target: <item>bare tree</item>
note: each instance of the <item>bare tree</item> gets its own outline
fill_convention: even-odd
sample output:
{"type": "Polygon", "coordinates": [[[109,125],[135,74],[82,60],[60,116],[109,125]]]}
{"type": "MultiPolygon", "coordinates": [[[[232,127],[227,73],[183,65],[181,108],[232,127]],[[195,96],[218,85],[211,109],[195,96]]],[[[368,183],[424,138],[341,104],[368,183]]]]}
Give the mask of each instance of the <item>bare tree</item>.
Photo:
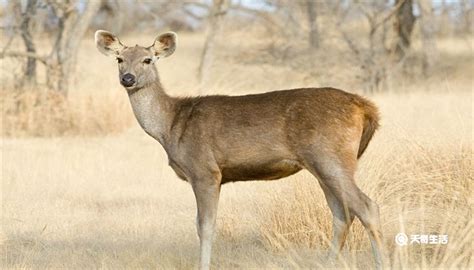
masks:
{"type": "Polygon", "coordinates": [[[213,56],[215,52],[216,41],[217,37],[221,31],[222,27],[222,22],[223,18],[226,13],[229,6],[230,0],[214,0],[209,13],[208,20],[208,26],[207,33],[203,49],[201,56],[201,59],[198,71],[198,77],[201,84],[204,84],[208,78],[208,71],[210,70],[213,60],[213,56]]]}
{"type": "Polygon", "coordinates": [[[462,0],[461,2],[462,22],[462,32],[464,33],[471,34],[472,32],[473,23],[472,19],[474,15],[473,12],[473,7],[474,3],[470,0],[462,0]]]}
{"type": "Polygon", "coordinates": [[[381,84],[386,78],[387,64],[385,60],[389,50],[385,44],[386,32],[385,26],[390,19],[398,13],[404,1],[402,0],[397,3],[392,9],[387,12],[386,7],[383,3],[362,4],[358,3],[358,8],[364,15],[368,23],[369,27],[367,35],[367,42],[363,42],[356,42],[356,37],[353,37],[341,27],[349,11],[349,8],[343,9],[341,6],[337,7],[339,20],[337,26],[341,34],[343,39],[353,54],[363,73],[362,81],[367,91],[372,92],[379,90],[381,84]],[[369,45],[364,47],[364,43],[369,45]]]}
{"type": "Polygon", "coordinates": [[[123,5],[127,4],[123,1],[115,0],[102,0],[98,13],[98,14],[103,15],[104,21],[102,25],[105,25],[104,29],[109,29],[115,33],[119,33],[122,31],[124,20],[123,16],[124,10],[123,5]]]}
{"type": "Polygon", "coordinates": [[[397,36],[397,40],[394,47],[393,51],[397,60],[401,60],[405,56],[406,52],[410,47],[411,41],[411,34],[413,31],[413,27],[415,24],[416,17],[413,13],[413,0],[396,0],[394,5],[400,5],[395,17],[395,32],[397,36]]]}
{"type": "Polygon", "coordinates": [[[306,4],[307,16],[309,28],[309,43],[311,48],[318,48],[320,43],[319,38],[318,24],[317,19],[318,15],[317,11],[317,2],[313,0],[306,0],[306,4]]]}
{"type": "Polygon", "coordinates": [[[438,22],[437,26],[438,30],[438,36],[442,37],[446,37],[451,35],[453,32],[453,26],[451,22],[450,13],[452,8],[450,4],[445,0],[441,0],[441,3],[438,3],[439,7],[437,8],[439,9],[438,13],[438,22]]]}
{"type": "Polygon", "coordinates": [[[418,5],[420,9],[421,14],[420,19],[421,35],[423,47],[422,58],[422,71],[425,76],[429,74],[431,68],[436,61],[437,57],[437,51],[435,37],[435,25],[433,9],[431,1],[427,0],[418,0],[418,5]]]}
{"type": "Polygon", "coordinates": [[[55,37],[52,48],[48,54],[39,54],[35,48],[34,35],[32,35],[29,28],[30,21],[36,13],[37,0],[27,0],[24,14],[28,15],[20,23],[21,34],[26,47],[26,51],[20,51],[10,50],[6,46],[0,55],[0,58],[7,57],[14,57],[27,58],[27,67],[25,76],[28,80],[33,81],[36,75],[36,62],[38,61],[44,65],[46,69],[46,82],[49,88],[55,90],[59,91],[66,95],[68,91],[71,77],[73,73],[76,61],[77,54],[80,42],[94,16],[100,8],[101,1],[91,1],[84,3],[80,11],[78,2],[70,0],[64,1],[58,1],[52,0],[43,2],[42,7],[50,12],[50,16],[54,17],[57,22],[57,27],[55,37]]]}
{"type": "Polygon", "coordinates": [[[400,6],[396,12],[394,28],[397,36],[397,39],[394,45],[393,52],[396,60],[399,61],[405,56],[406,52],[409,48],[411,43],[411,36],[414,26],[416,18],[413,12],[413,0],[395,0],[395,6],[399,5],[400,6]]]}
{"type": "Polygon", "coordinates": [[[56,56],[56,66],[58,74],[56,89],[67,93],[69,86],[70,79],[75,67],[79,45],[94,15],[96,14],[100,7],[100,1],[89,1],[86,5],[83,12],[81,12],[76,8],[74,8],[75,3],[70,0],[69,5],[62,5],[58,3],[55,3],[56,11],[59,16],[59,32],[57,36],[55,48],[56,56]]]}
{"type": "MultiPolygon", "coordinates": [[[[25,46],[27,54],[36,54],[36,47],[33,41],[33,38],[31,33],[30,24],[32,17],[35,15],[37,7],[37,0],[31,0],[24,2],[26,1],[21,2],[21,14],[22,20],[20,24],[20,30],[22,39],[25,46]]],[[[26,67],[25,70],[24,77],[22,81],[28,83],[34,83],[36,80],[36,59],[33,57],[27,57],[26,67]]]]}

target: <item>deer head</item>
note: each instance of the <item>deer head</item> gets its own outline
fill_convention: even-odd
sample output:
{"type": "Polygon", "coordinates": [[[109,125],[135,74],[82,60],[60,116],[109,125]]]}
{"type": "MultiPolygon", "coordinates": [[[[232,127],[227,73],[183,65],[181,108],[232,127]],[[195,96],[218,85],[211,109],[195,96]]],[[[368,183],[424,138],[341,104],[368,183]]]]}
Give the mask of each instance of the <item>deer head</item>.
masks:
{"type": "Polygon", "coordinates": [[[108,56],[116,58],[118,65],[120,83],[129,91],[134,91],[144,87],[154,82],[159,80],[158,72],[154,64],[159,58],[169,56],[175,51],[177,40],[177,35],[173,32],[167,32],[162,34],[157,37],[152,45],[148,47],[144,47],[137,45],[133,47],[129,47],[122,44],[118,38],[112,33],[102,30],[98,30],[95,34],[95,42],[99,51],[108,56]]]}

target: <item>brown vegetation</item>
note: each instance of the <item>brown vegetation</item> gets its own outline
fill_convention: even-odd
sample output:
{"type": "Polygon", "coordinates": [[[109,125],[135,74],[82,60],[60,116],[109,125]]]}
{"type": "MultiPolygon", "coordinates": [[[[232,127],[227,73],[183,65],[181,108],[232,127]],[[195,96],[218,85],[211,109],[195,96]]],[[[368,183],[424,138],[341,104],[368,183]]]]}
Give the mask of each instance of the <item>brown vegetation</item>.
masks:
{"type": "Polygon", "coordinates": [[[0,127],[2,131],[2,136],[7,137],[32,137],[79,136],[92,136],[112,134],[116,134],[123,131],[130,126],[132,118],[126,111],[129,110],[129,105],[125,101],[113,96],[104,96],[98,99],[91,94],[74,97],[68,99],[63,95],[56,91],[31,89],[24,91],[12,91],[2,90],[0,97],[0,101],[3,106],[3,120],[0,127]]]}

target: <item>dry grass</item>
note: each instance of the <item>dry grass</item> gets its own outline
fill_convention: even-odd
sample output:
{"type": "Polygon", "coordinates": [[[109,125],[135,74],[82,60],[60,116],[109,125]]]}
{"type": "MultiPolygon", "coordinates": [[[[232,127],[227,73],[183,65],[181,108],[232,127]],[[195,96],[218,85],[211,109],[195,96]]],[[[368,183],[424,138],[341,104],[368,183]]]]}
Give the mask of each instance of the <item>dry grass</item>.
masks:
{"type": "Polygon", "coordinates": [[[55,91],[31,89],[24,91],[3,91],[0,95],[0,101],[3,105],[3,119],[1,129],[4,137],[27,137],[31,136],[38,137],[69,136],[84,136],[114,134],[121,132],[130,126],[133,118],[128,111],[129,107],[127,103],[122,99],[118,99],[115,97],[95,97],[91,95],[85,95],[66,98],[65,96],[55,91]]]}
{"type": "MultiPolygon", "coordinates": [[[[195,267],[198,255],[198,243],[194,225],[195,205],[193,194],[188,184],[179,180],[168,166],[165,151],[132,121],[131,128],[118,134],[101,137],[81,136],[95,132],[77,132],[75,137],[33,138],[2,138],[2,214],[0,268],[24,269],[67,268],[81,269],[100,268],[114,269],[159,268],[189,269],[195,267]]],[[[466,66],[439,70],[441,75],[428,81],[393,84],[390,92],[372,97],[382,110],[383,124],[360,163],[356,181],[362,190],[379,203],[384,230],[394,268],[412,269],[443,268],[472,268],[473,223],[472,218],[472,94],[471,67],[466,66]],[[449,234],[448,245],[419,245],[396,247],[393,238],[399,232],[410,234],[449,234]]],[[[218,228],[213,257],[213,266],[218,269],[239,268],[373,268],[368,238],[357,220],[353,227],[341,261],[327,262],[326,253],[331,233],[331,218],[322,193],[315,179],[306,171],[283,180],[277,181],[227,184],[223,188],[218,217],[218,228]]],[[[68,101],[59,101],[52,111],[36,114],[23,122],[40,130],[42,121],[54,122],[59,130],[65,125],[83,125],[79,130],[100,129],[121,131],[132,117],[126,95],[119,87],[114,62],[96,52],[92,42],[85,41],[81,53],[76,86],[68,101]]],[[[311,79],[285,66],[253,65],[246,63],[218,63],[214,67],[213,79],[206,89],[208,93],[231,93],[236,94],[307,85],[320,85],[318,79],[311,79]]],[[[159,63],[160,74],[170,94],[190,95],[196,92],[196,79],[182,74],[192,74],[198,63],[200,36],[188,35],[180,38],[180,48],[174,56],[159,63]]],[[[468,48],[442,43],[441,49],[448,55],[472,57],[468,48]]],[[[149,44],[151,37],[123,37],[125,44],[149,44]]],[[[328,84],[348,89],[355,89],[349,81],[325,79],[328,84]]],[[[4,134],[23,124],[10,121],[4,113],[4,134]]],[[[34,109],[34,100],[42,97],[26,95],[17,99],[34,109]]],[[[52,128],[51,135],[69,133],[52,128]]],[[[14,103],[6,103],[7,113],[14,103]]]]}

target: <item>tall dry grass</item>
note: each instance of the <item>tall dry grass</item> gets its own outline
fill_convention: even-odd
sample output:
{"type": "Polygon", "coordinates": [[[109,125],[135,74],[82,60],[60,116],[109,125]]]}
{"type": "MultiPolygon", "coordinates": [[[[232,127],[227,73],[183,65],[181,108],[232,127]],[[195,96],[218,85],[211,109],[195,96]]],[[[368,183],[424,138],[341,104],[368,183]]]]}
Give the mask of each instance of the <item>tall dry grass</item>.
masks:
{"type": "MultiPolygon", "coordinates": [[[[398,151],[393,150],[383,156],[383,150],[376,151],[378,158],[363,162],[358,175],[358,186],[381,206],[381,214],[382,224],[394,268],[468,268],[472,262],[472,235],[473,231],[471,191],[472,169],[472,153],[469,147],[464,146],[457,152],[446,153],[446,151],[437,150],[425,151],[421,156],[418,146],[410,145],[398,151]],[[402,247],[395,245],[394,237],[399,231],[408,234],[446,234],[450,237],[448,245],[425,245],[402,247]],[[374,173],[371,168],[378,168],[374,173]]],[[[332,236],[331,231],[330,213],[316,180],[308,174],[303,179],[287,184],[284,194],[277,193],[269,195],[272,207],[260,209],[266,223],[262,224],[261,232],[265,239],[265,244],[272,248],[280,251],[295,248],[313,249],[318,248],[328,248],[332,236]]],[[[361,250],[367,250],[371,247],[362,225],[357,221],[351,229],[347,242],[347,254],[353,254],[361,250]]],[[[347,261],[348,266],[359,263],[356,259],[347,261]]]]}
{"type": "Polygon", "coordinates": [[[4,137],[43,137],[66,136],[94,136],[112,134],[116,134],[130,127],[133,119],[131,115],[128,111],[129,107],[125,100],[117,98],[113,96],[108,97],[103,95],[98,97],[90,95],[77,95],[69,98],[60,93],[54,91],[39,89],[27,89],[29,90],[13,91],[2,90],[0,96],[0,101],[3,106],[3,120],[0,128],[4,137]]]}
{"type": "MultiPolygon", "coordinates": [[[[179,180],[168,166],[166,154],[156,142],[145,135],[133,120],[126,94],[117,83],[115,62],[98,54],[91,40],[85,40],[80,55],[76,84],[67,101],[49,93],[6,95],[3,130],[7,137],[2,137],[2,224],[0,234],[0,269],[55,269],[125,268],[192,269],[198,258],[198,243],[194,225],[195,201],[189,184],[179,180]],[[34,105],[43,98],[52,105],[46,110],[34,105]],[[26,115],[18,114],[9,119],[8,113],[24,107],[26,115]],[[44,138],[30,137],[35,133],[41,137],[63,134],[76,136],[44,138]],[[116,134],[100,137],[87,136],[103,132],[116,134]]],[[[382,114],[382,126],[360,161],[356,180],[359,187],[380,205],[383,228],[394,269],[472,269],[472,245],[473,240],[472,203],[472,59],[471,48],[452,40],[444,40],[439,46],[445,65],[435,70],[436,76],[427,79],[390,81],[387,92],[369,97],[380,106],[382,114]],[[411,245],[400,247],[395,245],[394,236],[399,232],[410,234],[448,234],[448,245],[411,245]]],[[[223,186],[217,224],[218,229],[213,254],[213,267],[218,269],[239,268],[249,269],[302,268],[324,269],[331,267],[348,269],[373,267],[368,237],[357,219],[348,237],[346,250],[338,261],[330,262],[326,258],[331,232],[331,215],[316,179],[306,171],[279,181],[236,183],[223,186]]],[[[333,76],[311,76],[282,63],[277,65],[232,61],[236,57],[223,53],[214,64],[211,82],[203,87],[206,93],[241,94],[293,87],[329,85],[354,91],[360,88],[351,80],[350,68],[331,66],[331,72],[341,71],[333,76]]],[[[168,93],[172,95],[191,95],[198,92],[196,78],[190,75],[197,68],[202,37],[198,35],[181,35],[179,48],[173,56],[158,63],[160,74],[168,93]]],[[[121,37],[125,44],[148,44],[153,40],[152,35],[121,37]]],[[[230,44],[238,44],[238,37],[226,40],[230,44]]],[[[314,66],[314,73],[323,72],[324,67],[314,66]]]]}
{"type": "MultiPolygon", "coordinates": [[[[356,180],[359,187],[380,205],[382,225],[391,258],[392,267],[397,269],[472,268],[472,248],[474,224],[472,218],[472,182],[473,178],[472,161],[472,93],[462,92],[438,94],[418,93],[381,96],[374,97],[382,109],[382,127],[360,161],[356,180]],[[395,244],[394,237],[399,231],[408,234],[447,234],[449,238],[449,245],[417,245],[399,246],[395,244]]],[[[260,213],[266,221],[262,225],[261,232],[264,237],[264,244],[272,250],[283,251],[290,250],[328,248],[332,234],[330,212],[325,202],[324,195],[316,181],[308,172],[294,182],[289,182],[266,195],[272,208],[262,207],[260,213]]],[[[352,227],[347,241],[345,255],[336,265],[347,268],[358,267],[366,267],[367,258],[358,256],[359,252],[369,250],[370,244],[366,233],[358,220],[352,227]]],[[[298,255],[294,255],[294,260],[299,261],[298,255]]],[[[465,90],[469,89],[470,85],[465,85],[465,90]]]]}

